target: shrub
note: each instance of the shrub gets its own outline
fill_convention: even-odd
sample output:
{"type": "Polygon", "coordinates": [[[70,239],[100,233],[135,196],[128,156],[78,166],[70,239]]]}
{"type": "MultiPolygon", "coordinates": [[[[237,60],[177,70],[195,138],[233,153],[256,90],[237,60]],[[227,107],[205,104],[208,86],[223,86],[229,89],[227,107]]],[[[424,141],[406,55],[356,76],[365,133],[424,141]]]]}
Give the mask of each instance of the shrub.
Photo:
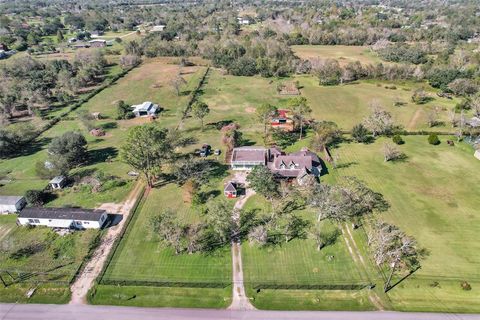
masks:
{"type": "Polygon", "coordinates": [[[431,133],[428,138],[428,143],[432,145],[436,145],[440,144],[440,141],[437,134],[435,133],[431,133]]]}
{"type": "Polygon", "coordinates": [[[368,141],[369,137],[368,135],[369,133],[368,131],[363,124],[358,124],[354,126],[352,130],[352,136],[354,140],[360,143],[364,143],[368,141]]]}
{"type": "Polygon", "coordinates": [[[393,136],[392,139],[393,142],[398,145],[401,145],[405,143],[401,136],[398,134],[397,134],[393,136]]]}
{"type": "Polygon", "coordinates": [[[461,284],[462,289],[466,291],[470,291],[472,289],[470,284],[466,281],[463,281],[461,284]]]}
{"type": "Polygon", "coordinates": [[[27,190],[25,194],[25,198],[28,204],[32,206],[40,206],[44,204],[45,200],[45,195],[43,191],[37,190],[27,190]]]}

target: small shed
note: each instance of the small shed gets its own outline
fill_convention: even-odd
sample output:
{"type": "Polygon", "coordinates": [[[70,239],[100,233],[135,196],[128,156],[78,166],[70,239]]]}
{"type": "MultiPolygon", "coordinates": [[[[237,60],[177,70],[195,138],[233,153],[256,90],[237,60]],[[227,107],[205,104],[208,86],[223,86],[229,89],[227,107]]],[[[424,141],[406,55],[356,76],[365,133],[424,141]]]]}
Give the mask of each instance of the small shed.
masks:
{"type": "Polygon", "coordinates": [[[149,101],[147,101],[139,105],[132,105],[131,108],[133,109],[132,111],[135,115],[137,117],[155,116],[156,114],[159,110],[159,106],[149,101]]]}
{"type": "Polygon", "coordinates": [[[50,180],[49,184],[52,189],[61,189],[66,185],[67,181],[66,177],[64,176],[57,176],[50,180]]]}
{"type": "Polygon", "coordinates": [[[0,196],[0,214],[8,214],[18,212],[25,207],[26,203],[25,197],[21,196],[0,196]]]}
{"type": "Polygon", "coordinates": [[[227,183],[224,189],[224,195],[228,198],[236,198],[237,196],[237,185],[235,182],[231,181],[227,183]]]}

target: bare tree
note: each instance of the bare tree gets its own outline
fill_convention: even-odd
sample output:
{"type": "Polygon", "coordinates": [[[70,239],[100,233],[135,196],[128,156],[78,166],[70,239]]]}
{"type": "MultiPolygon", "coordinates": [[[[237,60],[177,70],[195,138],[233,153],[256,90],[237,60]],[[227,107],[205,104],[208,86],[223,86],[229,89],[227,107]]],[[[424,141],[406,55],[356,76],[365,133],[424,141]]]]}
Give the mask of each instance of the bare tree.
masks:
{"type": "Polygon", "coordinates": [[[457,124],[457,122],[455,108],[453,108],[448,111],[448,117],[450,122],[452,126],[452,128],[456,126],[457,124]]]}
{"type": "Polygon", "coordinates": [[[427,113],[427,125],[428,123],[429,127],[433,127],[437,125],[438,124],[439,114],[438,116],[438,111],[437,107],[434,107],[432,110],[427,113]]]}
{"type": "Polygon", "coordinates": [[[402,154],[398,147],[393,144],[387,142],[385,143],[384,144],[382,150],[383,151],[384,159],[385,162],[392,161],[399,159],[402,155],[402,154]]]}
{"type": "Polygon", "coordinates": [[[480,117],[480,97],[478,96],[471,100],[471,105],[473,112],[476,117],[480,117]]]}
{"type": "Polygon", "coordinates": [[[390,133],[394,126],[391,114],[383,109],[383,108],[378,100],[375,99],[370,102],[370,107],[372,111],[370,115],[365,118],[362,124],[371,131],[374,137],[380,134],[390,133]]]}
{"type": "Polygon", "coordinates": [[[178,97],[180,94],[181,90],[182,86],[183,86],[187,83],[185,79],[182,77],[180,73],[178,73],[175,78],[170,81],[172,82],[170,82],[175,91],[178,97]]]}
{"type": "Polygon", "coordinates": [[[363,217],[376,211],[385,211],[388,207],[388,203],[384,200],[382,195],[371,190],[363,183],[357,179],[352,177],[346,177],[334,186],[323,184],[319,184],[312,188],[310,195],[306,197],[309,204],[316,209],[317,215],[317,224],[315,227],[314,238],[319,240],[322,232],[320,221],[327,219],[337,223],[348,221],[358,221],[363,217]]]}
{"type": "Polygon", "coordinates": [[[373,249],[373,253],[376,264],[380,266],[385,264],[390,266],[390,274],[385,283],[384,290],[386,293],[391,287],[391,281],[395,272],[407,271],[412,272],[421,266],[419,260],[425,255],[425,251],[418,248],[417,244],[414,238],[410,237],[393,225],[383,222],[377,222],[367,236],[369,245],[373,249]]]}
{"type": "Polygon", "coordinates": [[[255,227],[249,232],[248,237],[250,243],[253,244],[255,243],[261,245],[265,245],[267,242],[268,238],[267,233],[267,229],[265,225],[260,225],[255,227]]]}

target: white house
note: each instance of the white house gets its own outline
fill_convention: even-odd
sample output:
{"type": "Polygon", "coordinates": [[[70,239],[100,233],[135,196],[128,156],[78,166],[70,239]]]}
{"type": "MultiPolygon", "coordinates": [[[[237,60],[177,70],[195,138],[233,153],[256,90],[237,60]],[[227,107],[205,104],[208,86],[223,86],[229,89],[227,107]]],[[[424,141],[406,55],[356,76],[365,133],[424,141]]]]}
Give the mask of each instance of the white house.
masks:
{"type": "Polygon", "coordinates": [[[131,111],[135,114],[136,117],[153,116],[158,112],[159,107],[157,104],[153,104],[153,103],[148,101],[138,105],[133,105],[130,107],[134,110],[131,111]]]}
{"type": "Polygon", "coordinates": [[[163,25],[156,25],[152,27],[150,31],[151,32],[162,32],[165,28],[167,26],[163,25]]]}
{"type": "Polygon", "coordinates": [[[26,199],[22,196],[0,196],[0,214],[6,214],[18,212],[22,209],[23,209],[26,204],[26,199]]]}
{"type": "Polygon", "coordinates": [[[29,207],[22,210],[18,216],[17,221],[19,225],[28,226],[45,226],[55,228],[82,229],[98,229],[102,227],[107,219],[107,214],[105,210],[94,210],[78,208],[53,208],[33,207],[29,207]]]}
{"type": "Polygon", "coordinates": [[[52,189],[61,189],[67,184],[67,180],[65,176],[57,176],[53,178],[53,179],[49,181],[49,185],[50,185],[52,189]]]}

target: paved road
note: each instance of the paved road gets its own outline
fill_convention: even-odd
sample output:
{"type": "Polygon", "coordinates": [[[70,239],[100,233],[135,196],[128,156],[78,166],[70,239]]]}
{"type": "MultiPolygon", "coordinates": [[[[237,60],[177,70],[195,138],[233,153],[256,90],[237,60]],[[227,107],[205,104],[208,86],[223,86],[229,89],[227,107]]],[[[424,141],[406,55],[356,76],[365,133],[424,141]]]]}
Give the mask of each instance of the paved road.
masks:
{"type": "Polygon", "coordinates": [[[148,320],[152,319],[163,320],[184,320],[188,319],[223,320],[235,319],[262,320],[334,320],[465,320],[480,319],[480,315],[439,314],[429,313],[408,313],[386,312],[309,312],[305,311],[299,312],[277,311],[240,311],[205,309],[183,309],[161,308],[118,307],[110,306],[68,305],[0,304],[0,320],[7,320],[92,320],[148,320]]]}

